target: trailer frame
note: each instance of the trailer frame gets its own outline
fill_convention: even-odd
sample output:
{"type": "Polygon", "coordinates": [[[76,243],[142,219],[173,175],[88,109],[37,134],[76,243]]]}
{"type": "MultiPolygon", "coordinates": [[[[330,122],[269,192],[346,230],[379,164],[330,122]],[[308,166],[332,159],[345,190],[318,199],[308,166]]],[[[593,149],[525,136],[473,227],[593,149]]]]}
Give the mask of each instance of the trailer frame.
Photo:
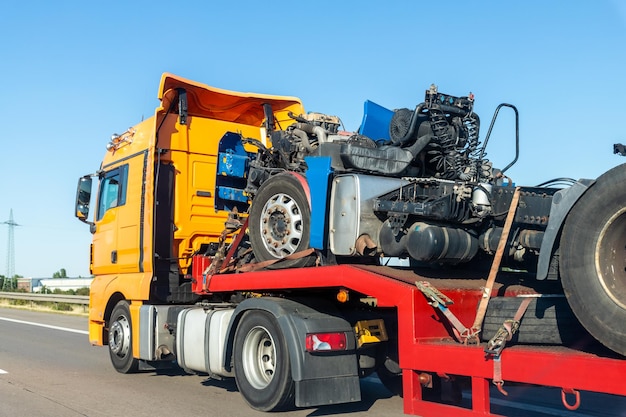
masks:
{"type": "MultiPolygon", "coordinates": [[[[626,371],[626,360],[607,350],[583,346],[579,347],[520,345],[506,347],[497,358],[485,354],[485,343],[465,344],[455,341],[450,332],[450,325],[444,315],[434,308],[415,284],[415,280],[425,280],[455,302],[450,309],[461,322],[472,323],[486,280],[479,275],[450,277],[436,270],[418,272],[381,266],[336,265],[305,268],[213,275],[208,283],[208,292],[255,291],[275,291],[329,288],[345,289],[365,294],[373,298],[379,307],[393,307],[397,309],[399,362],[402,374],[404,410],[406,414],[430,417],[453,414],[457,416],[498,416],[491,413],[490,396],[490,385],[494,377],[495,365],[500,366],[502,381],[561,388],[563,405],[569,409],[575,409],[580,404],[579,391],[589,391],[626,396],[626,385],[622,382],[626,371]],[[471,409],[423,399],[421,386],[424,373],[434,373],[446,377],[467,377],[471,382],[471,409]]],[[[493,295],[515,296],[538,294],[534,289],[520,285],[506,285],[506,275],[501,283],[495,285],[493,295]]],[[[467,272],[455,271],[461,275],[467,272]]]]}

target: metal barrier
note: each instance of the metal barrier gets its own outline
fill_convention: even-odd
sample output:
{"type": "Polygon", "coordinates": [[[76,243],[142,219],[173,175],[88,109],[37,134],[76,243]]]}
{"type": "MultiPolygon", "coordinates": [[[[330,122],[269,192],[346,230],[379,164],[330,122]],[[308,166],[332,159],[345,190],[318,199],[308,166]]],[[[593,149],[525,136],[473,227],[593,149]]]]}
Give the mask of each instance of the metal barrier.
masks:
{"type": "Polygon", "coordinates": [[[60,294],[45,294],[31,293],[9,292],[0,292],[0,299],[9,299],[24,300],[38,302],[44,302],[63,303],[85,305],[89,305],[89,296],[68,295],[60,294]]]}

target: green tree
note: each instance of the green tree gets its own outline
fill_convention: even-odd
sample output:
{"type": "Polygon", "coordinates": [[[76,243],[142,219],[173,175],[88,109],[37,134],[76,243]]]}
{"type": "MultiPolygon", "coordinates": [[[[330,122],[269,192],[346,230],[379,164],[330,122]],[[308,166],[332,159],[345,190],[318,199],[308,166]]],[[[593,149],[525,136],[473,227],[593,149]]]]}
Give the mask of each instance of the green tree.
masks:
{"type": "Polygon", "coordinates": [[[55,272],[52,276],[52,278],[67,278],[67,274],[65,269],[63,268],[62,267],[59,271],[55,272]]]}
{"type": "Polygon", "coordinates": [[[83,287],[85,288],[80,288],[76,290],[76,295],[88,296],[90,295],[90,291],[88,287],[83,287]]]}
{"type": "Polygon", "coordinates": [[[16,291],[17,287],[17,275],[16,278],[7,278],[3,276],[0,276],[0,291],[6,291],[11,292],[16,291]]]}

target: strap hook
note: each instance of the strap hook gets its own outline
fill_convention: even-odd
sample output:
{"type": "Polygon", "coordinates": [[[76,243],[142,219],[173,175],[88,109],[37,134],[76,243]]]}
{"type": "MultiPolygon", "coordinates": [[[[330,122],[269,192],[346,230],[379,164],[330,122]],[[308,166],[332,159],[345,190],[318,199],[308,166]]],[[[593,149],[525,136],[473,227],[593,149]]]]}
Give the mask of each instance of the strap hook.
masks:
{"type": "Polygon", "coordinates": [[[579,408],[580,404],[580,392],[574,389],[570,389],[562,388],[561,394],[562,402],[565,408],[569,410],[573,411],[579,408]],[[574,405],[570,405],[567,400],[566,395],[568,394],[573,394],[575,399],[574,405]]]}

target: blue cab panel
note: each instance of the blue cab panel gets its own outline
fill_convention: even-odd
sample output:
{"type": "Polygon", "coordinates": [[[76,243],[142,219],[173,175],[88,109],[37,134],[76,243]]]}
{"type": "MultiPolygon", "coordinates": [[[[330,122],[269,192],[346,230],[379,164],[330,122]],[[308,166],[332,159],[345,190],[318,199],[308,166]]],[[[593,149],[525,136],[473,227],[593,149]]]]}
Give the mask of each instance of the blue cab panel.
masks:
{"type": "Polygon", "coordinates": [[[364,104],[364,113],[362,122],[359,130],[359,134],[366,136],[376,141],[382,140],[386,141],[390,140],[389,130],[390,122],[394,112],[367,99],[364,104]]]}
{"type": "Polygon", "coordinates": [[[227,152],[220,152],[218,160],[218,176],[227,176],[243,178],[245,177],[248,169],[249,159],[248,155],[238,155],[227,152]]]}
{"type": "Polygon", "coordinates": [[[236,208],[240,213],[246,211],[248,207],[248,199],[244,192],[247,184],[247,175],[251,158],[253,154],[245,151],[240,134],[232,132],[227,132],[220,140],[218,148],[218,156],[216,178],[215,203],[215,209],[231,211],[236,208]]]}
{"type": "Polygon", "coordinates": [[[248,199],[243,190],[235,188],[223,186],[218,187],[218,192],[217,197],[223,200],[228,200],[232,202],[236,202],[247,203],[248,199]]]}
{"type": "Polygon", "coordinates": [[[310,240],[310,247],[317,249],[325,249],[327,238],[328,207],[329,189],[332,171],[331,164],[331,158],[322,156],[318,157],[311,157],[309,156],[304,158],[308,168],[306,172],[306,176],[309,188],[311,199],[311,217],[310,240]]]}

